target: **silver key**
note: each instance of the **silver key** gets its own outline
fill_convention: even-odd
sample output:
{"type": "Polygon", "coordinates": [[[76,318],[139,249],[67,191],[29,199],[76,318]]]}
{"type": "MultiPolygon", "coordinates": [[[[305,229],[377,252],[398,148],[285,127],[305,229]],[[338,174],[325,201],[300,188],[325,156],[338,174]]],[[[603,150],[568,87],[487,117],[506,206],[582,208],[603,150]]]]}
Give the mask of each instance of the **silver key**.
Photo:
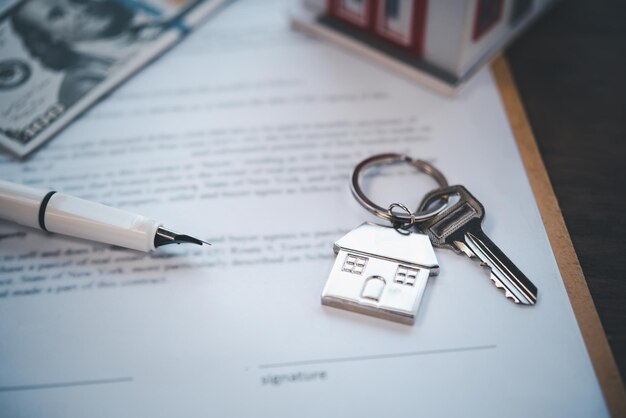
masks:
{"type": "Polygon", "coordinates": [[[459,200],[437,216],[419,224],[418,228],[428,235],[434,246],[453,249],[458,253],[463,253],[471,258],[476,257],[481,261],[481,265],[489,267],[491,271],[491,279],[497,287],[503,289],[506,297],[517,303],[532,305],[536,303],[537,297],[537,288],[493,242],[489,239],[482,229],[481,224],[485,213],[483,205],[471,195],[464,186],[457,185],[435,190],[426,195],[420,206],[419,210],[423,210],[432,204],[446,197],[458,196],[459,200]]]}

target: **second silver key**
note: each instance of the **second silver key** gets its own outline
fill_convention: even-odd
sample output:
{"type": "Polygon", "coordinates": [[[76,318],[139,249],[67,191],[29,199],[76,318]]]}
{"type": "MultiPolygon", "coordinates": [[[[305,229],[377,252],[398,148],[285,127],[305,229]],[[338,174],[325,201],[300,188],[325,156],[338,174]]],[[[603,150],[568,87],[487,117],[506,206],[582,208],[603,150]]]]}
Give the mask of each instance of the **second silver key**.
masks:
{"type": "Polygon", "coordinates": [[[446,197],[458,196],[459,200],[437,216],[419,224],[418,228],[428,235],[435,246],[450,248],[463,253],[470,257],[476,257],[491,270],[491,279],[497,287],[503,289],[505,296],[516,303],[531,305],[535,304],[537,299],[537,288],[493,242],[489,239],[482,229],[481,225],[485,212],[481,203],[462,186],[457,185],[435,190],[426,195],[420,206],[420,210],[424,210],[428,206],[446,197]]]}

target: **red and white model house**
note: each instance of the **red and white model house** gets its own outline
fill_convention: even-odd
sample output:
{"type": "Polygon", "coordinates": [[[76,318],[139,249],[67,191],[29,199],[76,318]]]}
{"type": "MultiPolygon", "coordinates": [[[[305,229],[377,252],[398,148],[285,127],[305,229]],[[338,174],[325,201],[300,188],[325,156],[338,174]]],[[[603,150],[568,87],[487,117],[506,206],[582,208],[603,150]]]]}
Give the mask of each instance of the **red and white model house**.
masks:
{"type": "Polygon", "coordinates": [[[303,10],[293,15],[294,26],[365,54],[439,90],[453,93],[509,41],[555,0],[303,0],[303,10]]]}

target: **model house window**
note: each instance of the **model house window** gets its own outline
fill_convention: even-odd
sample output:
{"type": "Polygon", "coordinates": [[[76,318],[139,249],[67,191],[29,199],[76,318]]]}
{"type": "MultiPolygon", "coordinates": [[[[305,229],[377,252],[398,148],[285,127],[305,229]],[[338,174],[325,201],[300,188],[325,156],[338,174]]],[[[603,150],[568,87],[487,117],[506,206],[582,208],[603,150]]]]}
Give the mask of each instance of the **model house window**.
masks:
{"type": "Polygon", "coordinates": [[[368,258],[364,257],[357,256],[352,254],[347,254],[346,258],[342,267],[343,271],[355,274],[362,274],[364,270],[368,260],[368,258]]]}
{"type": "Polygon", "coordinates": [[[533,0],[513,0],[512,9],[509,22],[513,26],[517,25],[521,21],[528,15],[532,8],[533,0]]]}
{"type": "Polygon", "coordinates": [[[418,23],[414,22],[414,11],[415,5],[413,0],[383,0],[378,2],[378,6],[376,26],[376,31],[382,36],[406,46],[410,45],[412,41],[412,35],[414,30],[413,25],[418,23]]]}
{"type": "Polygon", "coordinates": [[[364,27],[368,25],[370,13],[370,0],[336,0],[335,13],[350,22],[364,27]]]}
{"type": "Polygon", "coordinates": [[[396,274],[394,278],[394,282],[411,286],[414,286],[416,281],[419,270],[400,265],[397,270],[396,274]]]}
{"type": "Polygon", "coordinates": [[[478,0],[475,20],[474,24],[473,39],[475,41],[481,38],[486,33],[500,20],[503,6],[503,0],[478,0]]]}
{"type": "Polygon", "coordinates": [[[400,6],[400,0],[383,0],[384,6],[384,13],[386,18],[391,19],[396,19],[399,17],[400,13],[399,14],[400,6]]]}

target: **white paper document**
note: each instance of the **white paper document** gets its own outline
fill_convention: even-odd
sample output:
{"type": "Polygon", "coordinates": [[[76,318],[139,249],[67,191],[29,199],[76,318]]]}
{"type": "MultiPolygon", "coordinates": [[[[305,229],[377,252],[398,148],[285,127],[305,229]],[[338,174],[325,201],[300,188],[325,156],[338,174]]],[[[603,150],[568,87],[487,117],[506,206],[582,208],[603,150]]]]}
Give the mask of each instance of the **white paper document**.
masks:
{"type": "MultiPolygon", "coordinates": [[[[290,2],[237,1],[176,48],[108,97],[24,163],[0,156],[1,178],[72,194],[160,219],[167,226],[213,242],[213,247],[176,246],[145,254],[0,223],[0,417],[454,417],[601,417],[609,414],[565,290],[493,78],[486,70],[457,99],[444,98],[359,58],[290,30],[285,15],[290,2]],[[531,307],[512,304],[489,280],[489,273],[475,262],[447,250],[436,250],[441,272],[429,280],[414,326],[404,325],[320,305],[320,295],[334,260],[333,242],[364,221],[378,222],[349,193],[349,177],[356,162],[381,151],[403,153],[433,162],[453,184],[464,184],[486,207],[485,231],[538,287],[538,303],[531,307]]],[[[392,167],[365,181],[364,187],[380,204],[397,202],[414,208],[435,182],[405,167],[392,167]]]]}

